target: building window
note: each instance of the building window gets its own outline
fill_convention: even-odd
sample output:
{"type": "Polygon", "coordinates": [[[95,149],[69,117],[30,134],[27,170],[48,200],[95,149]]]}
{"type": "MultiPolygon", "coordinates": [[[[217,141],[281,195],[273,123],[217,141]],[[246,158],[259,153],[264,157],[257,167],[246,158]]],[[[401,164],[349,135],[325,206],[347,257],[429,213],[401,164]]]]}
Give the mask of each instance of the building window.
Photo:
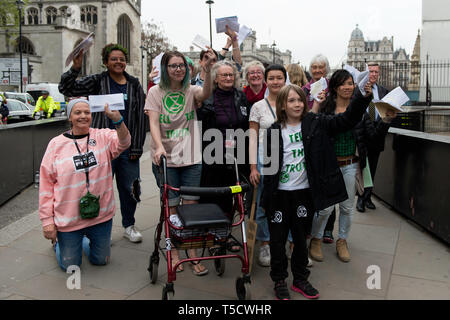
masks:
{"type": "Polygon", "coordinates": [[[27,10],[27,20],[29,25],[31,25],[35,24],[35,25],[39,24],[39,16],[38,9],[34,8],[31,8],[27,10]]]}
{"type": "MultiPolygon", "coordinates": [[[[31,41],[27,38],[22,36],[22,53],[24,54],[33,55],[37,54],[35,52],[34,46],[31,41]]],[[[18,39],[17,37],[16,42],[15,52],[18,53],[20,52],[19,45],[19,37],[18,39]]]]}
{"type": "Polygon", "coordinates": [[[91,25],[96,25],[97,23],[97,8],[94,6],[86,6],[81,8],[81,17],[80,15],[81,22],[91,25]]]}
{"type": "Polygon", "coordinates": [[[60,8],[59,9],[60,16],[64,17],[65,19],[67,16],[68,7],[66,6],[64,6],[60,8]]]}
{"type": "Polygon", "coordinates": [[[127,15],[124,14],[119,17],[117,27],[117,40],[118,44],[119,44],[128,50],[128,55],[130,58],[131,38],[131,31],[132,25],[131,21],[127,15]]]}
{"type": "Polygon", "coordinates": [[[46,10],[47,24],[51,24],[55,23],[57,15],[57,9],[53,7],[47,7],[46,10]]]}

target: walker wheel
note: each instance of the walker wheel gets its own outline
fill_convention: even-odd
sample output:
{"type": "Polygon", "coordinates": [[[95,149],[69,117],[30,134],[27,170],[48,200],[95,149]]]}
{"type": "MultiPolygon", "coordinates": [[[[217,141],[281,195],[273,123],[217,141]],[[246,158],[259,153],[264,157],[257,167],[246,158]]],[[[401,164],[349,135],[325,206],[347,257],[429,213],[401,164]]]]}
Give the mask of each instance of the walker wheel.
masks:
{"type": "Polygon", "coordinates": [[[174,290],[172,282],[171,284],[165,284],[167,285],[163,288],[162,295],[162,300],[174,300],[174,290]]]}
{"type": "Polygon", "coordinates": [[[150,275],[150,279],[152,284],[155,284],[158,278],[158,270],[159,260],[159,256],[154,256],[152,255],[150,259],[150,261],[148,269],[150,275]]]}
{"type": "Polygon", "coordinates": [[[251,298],[250,281],[248,277],[240,277],[236,279],[236,293],[239,300],[251,300],[251,298]]]}

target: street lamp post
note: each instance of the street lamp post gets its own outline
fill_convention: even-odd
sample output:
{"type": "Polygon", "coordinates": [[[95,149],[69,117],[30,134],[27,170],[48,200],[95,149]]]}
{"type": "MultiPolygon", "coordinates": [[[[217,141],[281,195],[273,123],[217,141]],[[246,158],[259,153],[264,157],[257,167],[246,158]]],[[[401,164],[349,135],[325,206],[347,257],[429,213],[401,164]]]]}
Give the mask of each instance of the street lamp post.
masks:
{"type": "Polygon", "coordinates": [[[146,49],[145,47],[141,45],[140,47],[141,51],[141,71],[142,87],[144,84],[143,85],[144,80],[144,49],[146,49]]]}
{"type": "Polygon", "coordinates": [[[20,63],[19,61],[20,67],[20,91],[23,92],[23,75],[22,56],[22,7],[24,4],[25,3],[21,0],[17,0],[16,2],[19,12],[19,49],[20,63]]]}
{"type": "Polygon", "coordinates": [[[275,40],[272,45],[273,53],[273,63],[275,63],[275,49],[276,45],[275,40]]]}
{"type": "Polygon", "coordinates": [[[213,2],[215,1],[209,0],[205,2],[207,3],[206,4],[210,5],[209,6],[209,15],[210,31],[210,46],[212,49],[212,29],[211,12],[211,4],[215,3],[213,2]]]}

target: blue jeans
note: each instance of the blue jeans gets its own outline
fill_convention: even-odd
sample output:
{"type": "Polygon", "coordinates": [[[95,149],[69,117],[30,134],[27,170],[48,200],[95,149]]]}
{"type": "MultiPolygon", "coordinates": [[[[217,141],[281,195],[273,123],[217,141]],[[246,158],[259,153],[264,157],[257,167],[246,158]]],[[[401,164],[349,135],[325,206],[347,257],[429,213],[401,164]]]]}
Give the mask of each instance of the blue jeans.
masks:
{"type": "Polygon", "coordinates": [[[70,232],[57,232],[57,242],[55,248],[57,261],[62,270],[65,271],[69,266],[74,265],[80,266],[82,261],[82,248],[91,263],[95,265],[103,265],[107,264],[110,256],[110,247],[112,223],[112,219],[108,220],[108,221],[82,229],[70,232]]]}
{"type": "MultiPolygon", "coordinates": [[[[338,232],[339,239],[347,239],[350,231],[356,192],[356,173],[359,167],[359,163],[354,163],[340,168],[345,184],[346,190],[348,195],[348,199],[339,203],[339,234],[338,232]]],[[[324,230],[326,226],[329,217],[334,209],[334,205],[315,213],[312,228],[312,238],[322,239],[324,230]]]]}
{"type": "MultiPolygon", "coordinates": [[[[257,197],[256,201],[258,205],[257,206],[255,216],[255,220],[258,226],[257,230],[256,239],[260,241],[270,241],[270,236],[268,224],[267,217],[265,213],[261,207],[259,205],[262,193],[263,187],[263,177],[261,174],[260,178],[260,182],[258,186],[257,197]]],[[[262,166],[259,160],[259,155],[258,157],[257,168],[259,172],[261,172],[261,168],[262,166]]]]}
{"type": "MultiPolygon", "coordinates": [[[[140,174],[140,165],[139,160],[129,160],[129,150],[127,149],[119,155],[116,159],[112,160],[112,173],[116,178],[116,183],[119,195],[122,220],[122,226],[125,228],[135,224],[135,217],[134,217],[137,205],[136,197],[133,193],[133,184],[139,184],[140,174]]],[[[137,196],[141,195],[139,189],[139,193],[137,196]]]]}
{"type": "MultiPolygon", "coordinates": [[[[167,183],[171,186],[177,188],[184,186],[199,187],[200,185],[202,169],[202,164],[195,164],[191,165],[182,167],[167,167],[167,183]]],[[[169,190],[168,194],[169,202],[169,206],[172,207],[178,206],[180,204],[180,194],[177,192],[169,190]]],[[[159,166],[152,163],[152,170],[156,180],[158,187],[161,188],[161,182],[159,178],[159,166]]],[[[198,196],[186,195],[182,195],[181,197],[186,200],[198,200],[201,198],[198,196]]],[[[162,188],[160,192],[163,192],[162,188]]]]}

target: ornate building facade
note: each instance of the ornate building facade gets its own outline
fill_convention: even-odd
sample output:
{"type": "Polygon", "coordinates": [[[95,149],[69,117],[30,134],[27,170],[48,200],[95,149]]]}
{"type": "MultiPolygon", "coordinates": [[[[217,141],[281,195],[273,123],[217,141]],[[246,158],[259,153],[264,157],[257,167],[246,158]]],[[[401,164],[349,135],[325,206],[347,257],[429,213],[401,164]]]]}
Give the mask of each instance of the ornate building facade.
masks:
{"type": "MultiPolygon", "coordinates": [[[[28,59],[29,82],[59,82],[61,74],[71,66],[65,68],[65,61],[70,52],[87,36],[93,31],[95,35],[94,44],[85,55],[82,74],[91,74],[103,71],[101,55],[102,48],[109,43],[118,43],[127,48],[129,52],[129,60],[127,68],[127,72],[137,77],[141,77],[142,64],[141,41],[141,26],[140,22],[141,0],[104,0],[94,1],[64,0],[55,1],[37,0],[30,0],[23,9],[22,32],[22,46],[23,57],[28,59]]],[[[0,29],[0,58],[19,58],[19,35],[18,28],[6,28],[0,29]]]]}
{"type": "Polygon", "coordinates": [[[377,62],[380,66],[380,82],[387,87],[402,86],[403,88],[407,88],[411,77],[410,70],[411,61],[409,56],[403,48],[401,48],[394,50],[394,37],[388,38],[384,36],[382,40],[374,41],[365,41],[363,33],[356,24],[356,28],[352,31],[350,40],[348,45],[347,58],[347,64],[351,65],[361,70],[365,69],[365,64],[369,62],[377,62]]]}

